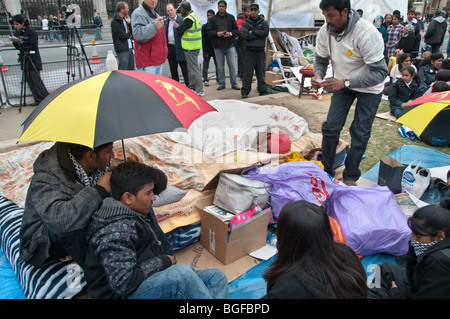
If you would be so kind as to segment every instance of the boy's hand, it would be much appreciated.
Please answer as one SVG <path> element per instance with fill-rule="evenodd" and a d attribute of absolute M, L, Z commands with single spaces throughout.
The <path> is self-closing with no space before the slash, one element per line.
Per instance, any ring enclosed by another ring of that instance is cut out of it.
<path fill-rule="evenodd" d="M 110 180 L 111 176 L 111 172 L 107 172 L 101 177 L 100 177 L 97 183 L 97 185 L 101 186 L 109 193 L 111 193 Z"/>
<path fill-rule="evenodd" d="M 173 265 L 177 263 L 176 257 L 174 256 L 168 255 L 168 256 L 172 262 L 172 266 Z"/>

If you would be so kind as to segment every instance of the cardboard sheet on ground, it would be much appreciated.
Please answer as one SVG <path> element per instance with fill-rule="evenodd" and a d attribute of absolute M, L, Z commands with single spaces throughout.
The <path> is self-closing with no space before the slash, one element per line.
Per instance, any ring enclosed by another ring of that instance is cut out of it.
<path fill-rule="evenodd" d="M 229 282 L 230 282 L 238 278 L 247 271 L 259 263 L 260 261 L 248 255 L 226 265 L 221 262 L 206 249 L 202 246 L 200 242 L 197 242 L 180 250 L 175 252 L 175 254 L 178 263 L 184 263 L 190 265 L 197 270 L 209 268 L 217 268 L 223 270 L 227 277 Z"/>

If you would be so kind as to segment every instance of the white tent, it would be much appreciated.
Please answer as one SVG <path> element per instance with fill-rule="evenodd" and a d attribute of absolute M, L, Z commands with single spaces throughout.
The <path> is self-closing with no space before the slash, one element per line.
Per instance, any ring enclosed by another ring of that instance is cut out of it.
<path fill-rule="evenodd" d="M 313 27 L 315 17 L 321 17 L 321 11 L 319 8 L 320 0 L 311 0 L 307 1 L 301 0 L 284 1 L 278 0 L 256 0 L 260 7 L 260 11 L 267 19 L 269 15 L 268 8 L 270 4 L 272 8 L 270 16 L 270 28 L 290 28 Z M 351 0 L 352 8 L 364 10 L 363 18 L 372 21 L 378 14 L 383 16 L 387 13 L 391 13 L 396 9 L 400 10 L 401 14 L 405 16 L 407 12 L 408 0 Z"/>

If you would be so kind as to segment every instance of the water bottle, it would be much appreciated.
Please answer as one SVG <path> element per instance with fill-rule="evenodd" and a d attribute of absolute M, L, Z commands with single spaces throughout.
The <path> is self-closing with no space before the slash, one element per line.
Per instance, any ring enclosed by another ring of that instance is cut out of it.
<path fill-rule="evenodd" d="M 117 61 L 112 51 L 113 50 L 108 50 L 108 52 L 106 60 L 106 67 L 107 71 L 111 71 L 118 70 L 118 66 Z"/>

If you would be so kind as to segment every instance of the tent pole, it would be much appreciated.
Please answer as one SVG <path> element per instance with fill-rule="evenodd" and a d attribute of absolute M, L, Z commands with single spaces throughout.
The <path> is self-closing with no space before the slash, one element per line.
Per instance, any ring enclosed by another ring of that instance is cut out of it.
<path fill-rule="evenodd" d="M 270 34 L 270 22 L 272 10 L 272 0 L 269 0 L 267 17 L 267 21 L 269 28 L 269 36 Z M 268 52 L 269 48 L 269 45 L 267 45 L 269 40 L 269 38 L 266 38 L 266 47 L 265 51 L 266 61 L 265 70 L 269 69 L 268 68 L 269 62 L 269 56 Z"/>

